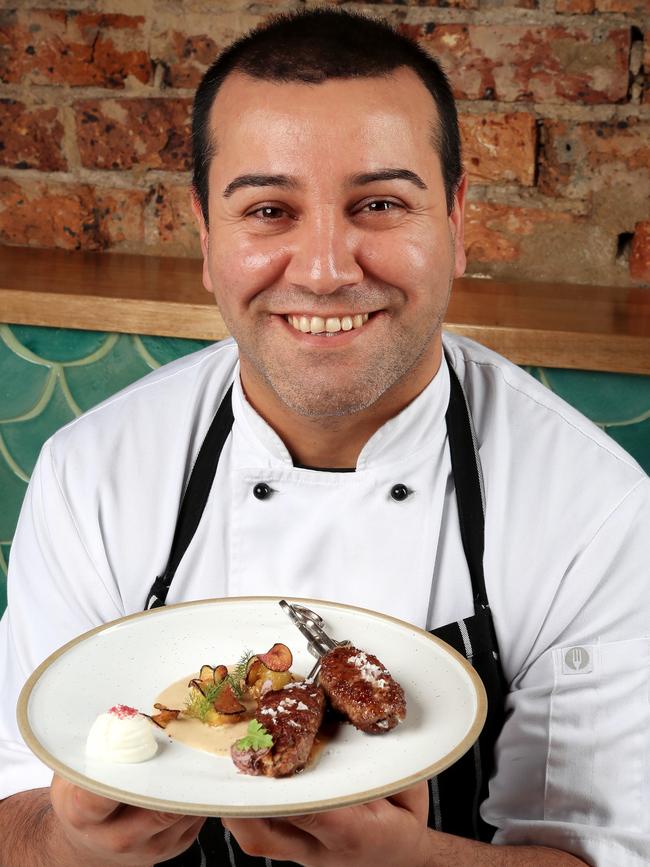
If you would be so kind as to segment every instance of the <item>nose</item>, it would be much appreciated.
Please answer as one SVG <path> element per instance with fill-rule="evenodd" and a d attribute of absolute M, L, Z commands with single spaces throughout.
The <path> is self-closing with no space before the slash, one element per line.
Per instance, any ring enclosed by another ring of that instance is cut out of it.
<path fill-rule="evenodd" d="M 315 294 L 331 294 L 346 286 L 354 286 L 361 282 L 364 276 L 363 270 L 358 261 L 357 252 L 359 241 L 358 233 L 346 220 L 344 215 L 336 212 L 333 208 L 322 209 L 311 218 L 304 218 L 294 236 L 294 244 L 290 260 L 285 271 L 286 278 L 292 285 L 300 287 Z"/>

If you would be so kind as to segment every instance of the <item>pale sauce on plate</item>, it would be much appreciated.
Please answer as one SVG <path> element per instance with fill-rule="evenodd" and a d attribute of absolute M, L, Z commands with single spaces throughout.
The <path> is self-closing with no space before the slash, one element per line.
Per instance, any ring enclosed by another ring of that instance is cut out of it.
<path fill-rule="evenodd" d="M 183 743 L 189 747 L 223 757 L 230 757 L 230 748 L 233 743 L 246 735 L 248 724 L 253 715 L 256 705 L 254 700 L 245 699 L 241 702 L 247 707 L 247 713 L 235 723 L 213 726 L 202 722 L 198 719 L 182 715 L 176 720 L 171 721 L 164 730 L 169 737 L 175 741 Z M 190 693 L 189 682 L 198 674 L 192 674 L 170 685 L 154 700 L 168 708 L 183 708 Z"/>

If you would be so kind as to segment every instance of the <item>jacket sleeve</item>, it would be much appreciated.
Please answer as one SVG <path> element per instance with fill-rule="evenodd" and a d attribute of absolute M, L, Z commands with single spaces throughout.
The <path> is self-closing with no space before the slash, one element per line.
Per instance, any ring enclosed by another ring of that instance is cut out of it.
<path fill-rule="evenodd" d="M 43 448 L 27 490 L 10 555 L 8 582 L 8 607 L 0 623 L 0 799 L 30 789 L 49 785 L 52 774 L 28 749 L 21 738 L 16 719 L 16 706 L 21 689 L 32 671 L 55 650 L 74 637 L 98 625 L 123 616 L 119 595 L 110 575 L 100 573 L 88 552 L 88 546 L 80 535 L 73 508 L 63 490 L 55 469 L 51 442 L 47 442 Z"/>
<path fill-rule="evenodd" d="M 546 845 L 566 850 L 595 865 L 647 865 L 650 859 L 650 604 L 650 479 L 644 478 L 613 508 L 585 549 L 577 553 L 560 582 L 536 640 L 534 652 L 514 678 L 507 703 L 507 719 L 497 746 L 497 770 L 490 786 L 490 796 L 482 808 L 484 819 L 498 828 L 494 843 Z"/>

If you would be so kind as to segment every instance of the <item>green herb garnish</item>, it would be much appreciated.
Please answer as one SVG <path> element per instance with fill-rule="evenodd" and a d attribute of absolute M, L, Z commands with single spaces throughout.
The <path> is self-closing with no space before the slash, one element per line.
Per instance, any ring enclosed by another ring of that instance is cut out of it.
<path fill-rule="evenodd" d="M 212 704 L 207 699 L 198 689 L 192 688 L 186 700 L 184 707 L 184 713 L 188 716 L 199 719 L 200 721 L 204 722 L 208 712 L 212 708 Z"/>
<path fill-rule="evenodd" d="M 242 656 L 232 671 L 227 678 L 237 698 L 241 699 L 245 688 L 245 679 L 251 659 L 256 655 L 247 650 Z"/>
<path fill-rule="evenodd" d="M 204 722 L 209 711 L 214 709 L 214 703 L 223 689 L 227 679 L 216 684 L 212 684 L 206 687 L 204 693 L 196 687 L 192 687 L 185 703 L 184 712 L 187 715 L 198 719 Z"/>
<path fill-rule="evenodd" d="M 237 741 L 235 745 L 238 750 L 258 750 L 271 748 L 273 745 L 273 738 L 261 724 L 255 720 L 251 720 L 249 723 L 246 736 Z"/>

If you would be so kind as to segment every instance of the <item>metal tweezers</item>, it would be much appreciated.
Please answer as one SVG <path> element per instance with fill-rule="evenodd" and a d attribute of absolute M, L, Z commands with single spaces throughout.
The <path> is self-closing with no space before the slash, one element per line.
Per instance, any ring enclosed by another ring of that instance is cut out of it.
<path fill-rule="evenodd" d="M 310 682 L 314 681 L 320 669 L 321 660 L 324 655 L 337 647 L 350 644 L 350 640 L 338 641 L 331 638 L 322 627 L 323 619 L 316 613 L 310 609 L 296 603 L 290 603 L 283 599 L 278 603 L 308 641 L 308 651 L 317 658 L 317 662 L 307 676 L 306 680 Z"/>

